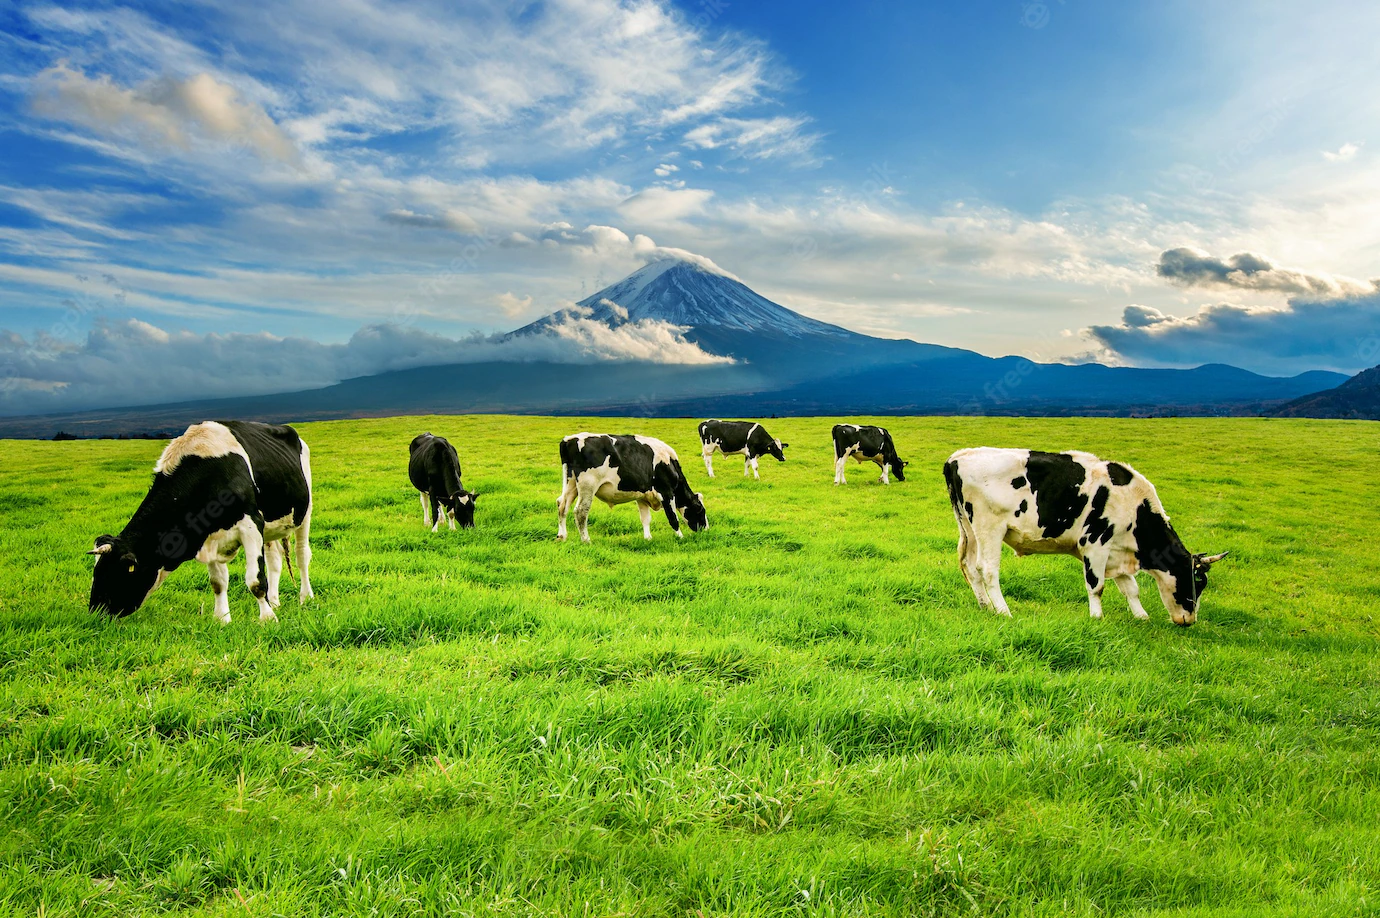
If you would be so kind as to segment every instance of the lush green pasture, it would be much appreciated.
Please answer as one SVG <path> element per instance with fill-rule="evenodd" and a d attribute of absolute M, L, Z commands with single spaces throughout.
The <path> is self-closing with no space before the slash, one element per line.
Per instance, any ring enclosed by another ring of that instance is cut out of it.
<path fill-rule="evenodd" d="M 286 583 L 280 624 L 261 628 L 236 563 L 230 627 L 214 622 L 204 568 L 186 565 L 133 618 L 110 622 L 86 612 L 92 537 L 119 529 L 142 497 L 161 442 L 0 442 L 0 906 L 20 915 L 184 911 L 210 914 L 903 915 L 1380 914 L 1380 703 L 1375 426 L 1365 424 L 1275 421 L 890 419 L 910 480 L 882 488 L 870 466 L 851 466 L 849 487 L 833 487 L 828 419 L 773 421 L 791 461 L 763 461 L 761 483 L 741 477 L 741 463 L 719 456 L 716 482 L 705 478 L 691 420 L 594 420 L 465 417 L 303 424 L 316 471 L 314 602 L 299 609 Z M 1137 623 L 1110 588 L 1105 620 L 1089 621 L 1079 565 L 1072 559 L 1007 557 L 1004 584 L 1014 619 L 981 612 L 961 577 L 940 465 L 953 448 L 985 444 L 1087 449 L 1130 462 L 1151 478 L 1191 549 L 1233 552 L 1217 569 L 1197 627 L 1176 629 L 1148 588 L 1151 623 Z M 652 433 L 673 444 L 709 507 L 711 530 L 676 541 L 660 514 L 646 544 L 634 508 L 593 508 L 590 546 L 554 541 L 558 436 L 583 429 Z M 479 498 L 477 531 L 429 533 L 405 474 L 407 441 L 426 428 L 453 439 Z"/>

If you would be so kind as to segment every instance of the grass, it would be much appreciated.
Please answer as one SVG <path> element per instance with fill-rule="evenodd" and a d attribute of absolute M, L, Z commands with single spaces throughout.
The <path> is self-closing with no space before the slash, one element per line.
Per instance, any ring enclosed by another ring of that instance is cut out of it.
<path fill-rule="evenodd" d="M 215 623 L 203 567 L 186 565 L 132 618 L 111 622 L 86 612 L 92 537 L 119 530 L 143 495 L 160 442 L 0 442 L 0 909 L 14 914 L 401 915 L 1380 915 L 1380 714 L 1374 427 L 1360 423 L 1235 420 L 887 419 L 910 470 L 909 481 L 881 488 L 867 466 L 851 466 L 849 487 L 833 488 L 828 419 L 775 420 L 791 461 L 763 463 L 760 483 L 720 456 L 712 483 L 698 461 L 693 421 L 460 417 L 305 424 L 316 480 L 314 603 L 284 602 L 279 625 L 261 628 L 241 579 L 231 584 L 232 626 Z M 1105 620 L 1089 620 L 1079 564 L 1064 558 L 1006 559 L 1004 584 L 1014 620 L 981 613 L 956 568 L 955 529 L 939 470 L 953 448 L 978 444 L 1086 449 L 1131 463 L 1150 477 L 1193 551 L 1233 551 L 1215 570 L 1198 626 L 1176 629 L 1147 588 L 1151 623 L 1137 623 L 1110 589 Z M 646 544 L 634 509 L 594 506 L 590 546 L 554 542 L 558 436 L 581 429 L 648 432 L 675 445 L 710 508 L 711 530 L 676 542 L 660 515 Z M 479 501 L 477 531 L 430 534 L 406 477 L 406 443 L 425 428 L 453 439 Z"/>

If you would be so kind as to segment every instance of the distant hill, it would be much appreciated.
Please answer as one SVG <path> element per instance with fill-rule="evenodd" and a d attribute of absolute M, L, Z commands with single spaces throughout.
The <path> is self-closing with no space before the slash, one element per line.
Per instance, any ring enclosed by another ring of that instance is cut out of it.
<path fill-rule="evenodd" d="M 735 358 L 733 363 L 686 365 L 628 361 L 570 364 L 538 361 L 463 363 L 390 372 L 307 391 L 44 416 L 0 418 L 0 437 L 51 437 L 60 431 L 78 436 L 169 435 L 210 416 L 278 421 L 447 413 L 499 413 L 575 415 L 949 414 L 1042 415 L 1258 415 L 1347 381 L 1343 374 L 1313 372 L 1287 378 L 1266 377 L 1230 366 L 1210 365 L 1190 370 L 1116 368 L 1099 365 L 1038 364 L 1018 357 L 992 358 L 966 350 L 904 340 L 879 339 L 803 316 L 752 291 L 739 280 L 699 261 L 661 258 L 580 302 L 573 313 L 614 329 L 631 322 L 657 319 L 685 329 L 683 337 L 711 354 Z M 573 310 L 551 314 L 503 337 L 507 340 L 551 333 Z"/>
<path fill-rule="evenodd" d="M 1380 365 L 1363 371 L 1334 388 L 1300 397 L 1275 408 L 1269 412 L 1272 416 L 1289 417 L 1371 420 L 1380 420 Z"/>

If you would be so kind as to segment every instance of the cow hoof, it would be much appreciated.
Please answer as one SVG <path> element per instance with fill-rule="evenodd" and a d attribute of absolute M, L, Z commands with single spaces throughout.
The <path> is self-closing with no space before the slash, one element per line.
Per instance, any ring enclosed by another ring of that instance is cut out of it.
<path fill-rule="evenodd" d="M 276 614 L 271 610 L 266 610 L 261 612 L 260 617 L 260 623 L 275 622 L 279 621 Z"/>

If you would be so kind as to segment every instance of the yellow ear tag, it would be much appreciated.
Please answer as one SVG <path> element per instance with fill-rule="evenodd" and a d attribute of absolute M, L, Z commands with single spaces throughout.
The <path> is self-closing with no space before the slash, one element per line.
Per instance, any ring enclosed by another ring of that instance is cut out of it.
<path fill-rule="evenodd" d="M 128 569 L 131 573 L 135 571 L 136 567 L 135 565 L 130 565 Z"/>

